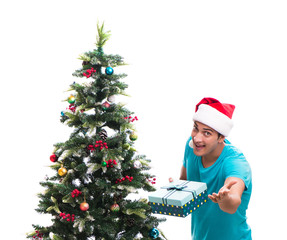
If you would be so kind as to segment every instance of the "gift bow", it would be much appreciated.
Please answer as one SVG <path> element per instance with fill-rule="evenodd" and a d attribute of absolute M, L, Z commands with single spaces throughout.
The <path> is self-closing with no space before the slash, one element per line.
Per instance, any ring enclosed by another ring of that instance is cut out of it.
<path fill-rule="evenodd" d="M 188 186 L 184 186 L 174 185 L 166 189 L 169 191 L 172 190 L 176 190 L 180 191 L 187 187 Z"/>
<path fill-rule="evenodd" d="M 189 189 L 183 190 L 189 186 L 185 185 L 188 183 L 186 182 L 178 185 L 174 185 L 167 187 L 161 187 L 168 190 L 167 194 L 162 198 L 162 203 L 167 204 L 167 199 L 173 194 L 177 191 L 181 191 L 184 190 L 184 191 L 192 193 L 194 199 L 196 196 L 196 191 L 193 189 Z"/>

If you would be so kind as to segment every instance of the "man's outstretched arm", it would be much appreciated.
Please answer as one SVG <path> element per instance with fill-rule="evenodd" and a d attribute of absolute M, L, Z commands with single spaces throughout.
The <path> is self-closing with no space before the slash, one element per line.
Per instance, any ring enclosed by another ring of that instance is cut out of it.
<path fill-rule="evenodd" d="M 220 189 L 218 193 L 213 193 L 212 195 L 208 195 L 208 196 L 214 203 L 218 203 L 221 210 L 228 213 L 233 214 L 237 211 L 237 209 L 241 203 L 241 197 L 243 192 L 245 188 L 245 185 L 242 179 L 234 177 L 230 177 L 225 180 L 224 186 Z"/>

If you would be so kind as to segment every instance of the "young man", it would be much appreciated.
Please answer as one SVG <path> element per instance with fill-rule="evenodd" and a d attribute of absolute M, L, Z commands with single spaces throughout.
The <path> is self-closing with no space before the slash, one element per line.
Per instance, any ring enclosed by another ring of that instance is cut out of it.
<path fill-rule="evenodd" d="M 235 106 L 230 104 L 224 104 L 213 98 L 203 98 L 196 106 L 196 111 L 193 118 L 194 124 L 191 136 L 188 140 L 186 145 L 184 159 L 180 179 L 184 180 L 205 182 L 207 185 L 208 196 L 210 200 L 192 214 L 192 224 L 191 231 L 193 240 L 251 240 L 251 230 L 246 221 L 246 212 L 251 195 L 252 187 L 251 169 L 243 154 L 226 139 L 233 126 L 232 117 Z"/>

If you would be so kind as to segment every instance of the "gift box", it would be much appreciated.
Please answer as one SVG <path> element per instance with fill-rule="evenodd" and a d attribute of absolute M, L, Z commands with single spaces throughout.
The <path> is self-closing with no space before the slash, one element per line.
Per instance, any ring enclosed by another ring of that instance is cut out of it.
<path fill-rule="evenodd" d="M 149 194 L 149 201 L 151 205 L 153 213 L 181 217 L 185 217 L 193 212 L 207 202 L 208 196 L 207 191 L 207 187 L 206 183 L 190 181 L 178 180 L 167 186 L 165 186 L 158 190 Z"/>

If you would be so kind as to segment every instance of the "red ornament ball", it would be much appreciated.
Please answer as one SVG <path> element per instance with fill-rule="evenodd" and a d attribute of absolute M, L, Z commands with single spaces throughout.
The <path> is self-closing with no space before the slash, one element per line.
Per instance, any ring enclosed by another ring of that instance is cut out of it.
<path fill-rule="evenodd" d="M 107 110 L 110 106 L 110 105 L 107 101 L 103 103 L 102 106 L 103 110 Z"/>
<path fill-rule="evenodd" d="M 115 203 L 110 207 L 112 208 L 110 208 L 112 212 L 119 212 L 120 208 L 118 204 L 116 203 Z"/>
<path fill-rule="evenodd" d="M 83 211 L 87 211 L 89 208 L 89 204 L 86 202 L 82 202 L 80 205 L 80 209 Z"/>
<path fill-rule="evenodd" d="M 56 162 L 58 158 L 55 154 L 53 154 L 50 156 L 50 160 L 53 162 Z"/>

